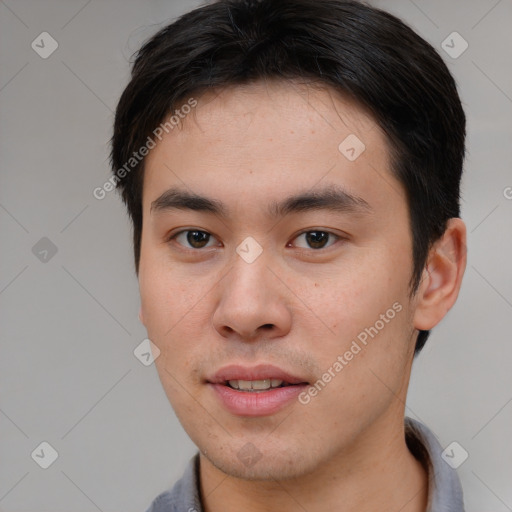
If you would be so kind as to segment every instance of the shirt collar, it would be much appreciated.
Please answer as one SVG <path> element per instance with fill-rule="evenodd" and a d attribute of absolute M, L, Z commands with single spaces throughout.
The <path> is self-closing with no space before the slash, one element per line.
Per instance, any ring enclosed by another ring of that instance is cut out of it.
<path fill-rule="evenodd" d="M 418 421 L 411 418 L 405 418 L 405 425 L 406 441 L 410 451 L 424 466 L 428 474 L 428 503 L 426 512 L 464 512 L 463 493 L 459 478 L 455 470 L 444 461 L 441 455 L 443 450 L 439 442 L 431 430 Z"/>

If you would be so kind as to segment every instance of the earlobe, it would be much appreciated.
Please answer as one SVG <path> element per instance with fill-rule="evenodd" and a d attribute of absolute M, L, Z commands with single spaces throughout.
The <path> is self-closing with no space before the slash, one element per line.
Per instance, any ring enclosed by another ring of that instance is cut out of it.
<path fill-rule="evenodd" d="M 429 330 L 439 323 L 456 301 L 461 285 L 466 265 L 466 228 L 464 222 L 458 218 L 453 218 L 448 221 L 446 230 L 442 237 L 434 244 L 430 251 L 426 267 L 416 295 L 417 301 L 414 317 L 414 327 L 419 330 Z"/>

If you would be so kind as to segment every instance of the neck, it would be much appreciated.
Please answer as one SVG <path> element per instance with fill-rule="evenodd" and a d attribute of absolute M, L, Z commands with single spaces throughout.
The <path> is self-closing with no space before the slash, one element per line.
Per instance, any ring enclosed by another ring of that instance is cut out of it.
<path fill-rule="evenodd" d="M 201 453 L 200 458 L 200 471 L 201 491 L 205 512 L 233 512 L 243 510 L 250 512 L 291 512 L 301 508 L 310 512 L 337 510 L 344 512 L 354 512 L 362 510 L 369 512 L 397 511 L 406 512 L 425 512 L 428 498 L 427 474 L 422 465 L 416 460 L 407 447 L 402 416 L 394 416 L 400 418 L 400 422 L 382 418 L 361 434 L 353 445 L 342 453 L 335 454 L 313 472 L 296 478 L 279 481 L 244 480 L 227 475 L 215 467 Z"/>

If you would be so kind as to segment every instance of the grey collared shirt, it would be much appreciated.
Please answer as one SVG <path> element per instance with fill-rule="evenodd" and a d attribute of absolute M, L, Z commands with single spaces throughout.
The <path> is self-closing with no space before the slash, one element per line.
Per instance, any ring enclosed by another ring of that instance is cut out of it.
<path fill-rule="evenodd" d="M 420 460 L 428 471 L 429 482 L 428 503 L 426 512 L 464 512 L 463 493 L 457 473 L 441 458 L 442 448 L 435 436 L 428 428 L 419 422 L 410 418 L 405 418 L 405 424 L 407 445 L 416 458 Z M 199 452 L 190 460 L 182 477 L 172 488 L 159 495 L 152 503 L 147 512 L 203 512 L 200 495 L 199 478 Z"/>

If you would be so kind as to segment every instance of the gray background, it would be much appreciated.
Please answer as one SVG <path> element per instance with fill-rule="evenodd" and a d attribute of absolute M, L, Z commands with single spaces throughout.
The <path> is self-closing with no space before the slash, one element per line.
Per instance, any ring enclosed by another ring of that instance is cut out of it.
<path fill-rule="evenodd" d="M 132 353 L 146 335 L 138 320 L 138 288 L 133 270 L 130 227 L 119 197 L 113 192 L 100 202 L 91 193 L 109 177 L 107 157 L 114 107 L 129 77 L 129 58 L 145 39 L 177 15 L 201 4 L 197 1 L 87 0 L 66 1 L 0 0 L 1 68 L 0 82 L 1 150 L 0 219 L 2 238 L 0 286 L 1 355 L 0 360 L 0 510 L 6 512 L 37 511 L 144 511 L 153 498 L 178 478 L 195 449 L 177 421 L 159 383 L 154 366 L 145 367 Z M 492 510 L 498 512 L 512 510 L 512 403 L 511 353 L 512 283 L 509 266 L 512 256 L 512 127 L 512 0 L 434 1 L 389 0 L 371 2 L 402 17 L 439 50 L 456 77 L 468 116 L 468 155 L 463 186 L 463 217 L 468 227 L 469 262 L 461 294 L 455 307 L 435 330 L 414 368 L 406 413 L 423 421 L 435 431 L 444 447 L 456 440 L 470 455 L 459 468 L 468 511 Z M 30 455 L 43 440 L 51 444 L 60 456 L 47 470 L 40 468 Z M 440 44 L 455 30 L 470 44 L 458 59 L 447 55 Z M 60 46 L 48 59 L 42 59 L 30 45 L 45 30 Z M 45 240 L 46 236 L 58 249 L 54 256 Z"/>

